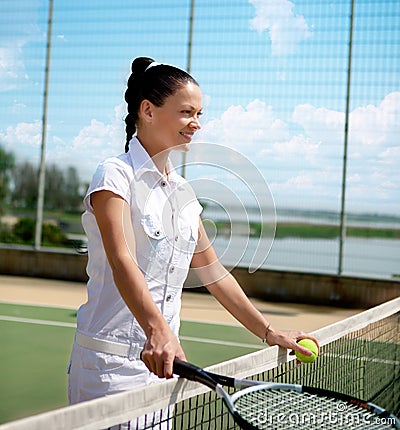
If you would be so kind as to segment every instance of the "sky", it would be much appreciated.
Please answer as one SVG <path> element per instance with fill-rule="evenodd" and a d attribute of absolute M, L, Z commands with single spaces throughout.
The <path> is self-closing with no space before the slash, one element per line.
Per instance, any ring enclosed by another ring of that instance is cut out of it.
<path fill-rule="evenodd" d="M 187 172 L 189 179 L 213 178 L 223 184 L 232 180 L 226 171 L 224 158 L 233 152 L 242 156 L 246 168 L 240 170 L 239 180 L 254 190 L 256 199 L 268 188 L 277 207 L 340 210 L 347 81 L 350 1 L 344 0 L 196 0 L 190 71 L 200 84 L 203 93 L 204 113 L 202 127 L 193 145 L 207 143 L 222 145 L 227 150 L 206 155 L 214 164 L 213 168 L 193 169 Z M 54 0 L 49 93 L 46 161 L 61 166 L 75 166 L 82 180 L 89 181 L 98 163 L 106 158 L 123 152 L 125 107 L 123 96 L 132 58 L 143 55 L 184 68 L 188 68 L 188 41 L 190 2 L 185 0 L 131 0 L 97 1 Z M 390 214 L 400 214 L 400 2 L 387 0 L 355 0 L 355 9 L 349 113 L 346 206 L 348 211 Z M 22 161 L 39 162 L 42 127 L 44 72 L 48 6 L 48 0 L 1 0 L 0 8 L 0 144 Z M 263 185 L 259 188 L 253 181 L 262 176 Z"/>

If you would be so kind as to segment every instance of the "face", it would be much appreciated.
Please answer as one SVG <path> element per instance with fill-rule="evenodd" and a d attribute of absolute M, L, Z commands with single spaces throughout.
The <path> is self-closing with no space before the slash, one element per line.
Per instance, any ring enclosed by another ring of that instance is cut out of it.
<path fill-rule="evenodd" d="M 166 150 L 170 149 L 187 150 L 195 132 L 200 129 L 199 118 L 202 112 L 202 94 L 200 88 L 195 84 L 189 83 L 179 89 L 172 95 L 166 98 L 162 106 L 158 107 L 151 104 L 151 119 L 148 123 L 151 134 L 152 145 L 156 144 L 159 150 Z"/>

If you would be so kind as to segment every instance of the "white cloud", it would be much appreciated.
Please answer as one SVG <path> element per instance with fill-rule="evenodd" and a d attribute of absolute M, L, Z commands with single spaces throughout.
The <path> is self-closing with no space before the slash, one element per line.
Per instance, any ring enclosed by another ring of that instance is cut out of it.
<path fill-rule="evenodd" d="M 321 140 L 322 135 L 324 138 L 324 142 L 328 141 L 332 144 L 343 141 L 344 123 L 345 116 L 343 112 L 335 111 L 325 108 L 318 107 L 308 104 L 300 105 L 295 107 L 292 117 L 293 121 L 301 126 L 308 137 L 313 140 Z"/>
<path fill-rule="evenodd" d="M 40 150 L 42 131 L 42 123 L 39 119 L 31 123 L 21 122 L 15 127 L 10 126 L 3 132 L 0 131 L 0 141 L 8 151 L 12 152 L 19 158 L 25 160 L 29 160 L 35 163 L 40 156 Z"/>
<path fill-rule="evenodd" d="M 288 199 L 308 199 L 327 203 L 335 206 L 340 197 L 345 115 L 341 112 L 306 104 L 295 107 L 290 121 L 279 118 L 272 107 L 260 100 L 255 100 L 246 106 L 231 106 L 220 117 L 205 124 L 200 135 L 202 140 L 226 145 L 239 151 L 248 156 L 262 171 L 265 177 L 270 183 L 277 201 L 281 203 Z M 399 204 L 400 186 L 400 178 L 397 171 L 400 164 L 400 144 L 399 140 L 400 120 L 400 93 L 390 93 L 377 105 L 360 106 L 350 113 L 350 124 L 348 164 L 348 206 L 354 210 L 372 209 L 378 201 L 381 208 L 384 203 L 391 212 Z"/>
<path fill-rule="evenodd" d="M 268 150 L 268 149 L 260 152 L 261 156 L 266 154 L 271 156 L 272 155 L 282 160 L 287 160 L 292 157 L 301 157 L 302 160 L 312 161 L 318 153 L 318 150 L 320 146 L 320 143 L 313 143 L 310 138 L 306 137 L 303 135 L 295 135 L 289 140 L 281 142 L 276 142 L 272 144 L 272 149 Z"/>
<path fill-rule="evenodd" d="M 86 181 L 90 179 L 99 163 L 106 158 L 116 155 L 124 151 L 125 139 L 123 127 L 123 118 L 125 106 L 121 104 L 114 109 L 114 115 L 109 124 L 95 119 L 81 129 L 71 142 L 67 142 L 58 136 L 53 134 L 50 125 L 48 129 L 46 151 L 46 160 L 48 164 L 54 163 L 60 166 L 75 166 L 81 178 Z M 13 127 L 9 126 L 4 132 L 0 132 L 0 141 L 4 144 L 6 149 L 14 153 L 18 160 L 27 160 L 35 164 L 39 163 L 42 131 L 42 122 L 38 120 L 31 123 L 20 123 Z"/>
<path fill-rule="evenodd" d="M 391 165 L 395 166 L 395 167 L 397 171 L 400 165 L 400 144 L 399 146 L 387 148 L 382 152 L 378 154 L 379 161 L 383 162 L 382 163 Z"/>
<path fill-rule="evenodd" d="M 284 184 L 291 187 L 293 186 L 298 189 L 310 188 L 315 185 L 313 181 L 313 176 L 308 173 L 303 172 L 297 176 L 291 178 Z"/>
<path fill-rule="evenodd" d="M 51 158 L 56 162 L 61 162 L 65 165 L 72 165 L 77 166 L 80 175 L 84 180 L 89 180 L 100 162 L 109 157 L 120 154 L 124 151 L 125 141 L 123 117 L 125 113 L 125 106 L 121 104 L 114 108 L 114 115 L 109 124 L 92 118 L 89 124 L 82 128 L 79 132 L 73 139 L 71 144 L 60 145 Z"/>
<path fill-rule="evenodd" d="M 357 108 L 351 113 L 350 120 L 350 132 L 355 145 L 359 145 L 363 147 L 377 147 L 398 145 L 399 141 L 394 139 L 398 134 L 400 127 L 400 92 L 393 92 L 386 96 L 379 105 L 369 105 Z"/>
<path fill-rule="evenodd" d="M 23 60 L 22 49 L 18 44 L 12 44 L 12 46 L 0 46 L 0 91 L 8 91 L 14 89 L 20 82 L 28 79 Z"/>
<path fill-rule="evenodd" d="M 400 209 L 400 178 L 398 171 L 400 164 L 400 141 L 399 137 L 400 123 L 400 92 L 389 93 L 378 105 L 369 105 L 356 108 L 350 115 L 350 154 L 356 153 L 357 157 L 350 155 L 349 160 L 350 171 L 362 177 L 358 184 L 350 183 L 349 196 L 360 201 L 364 205 L 369 201 L 381 205 L 391 201 L 397 213 Z"/>
<path fill-rule="evenodd" d="M 38 15 L 37 11 L 40 6 L 38 2 L 32 1 L 29 8 L 21 8 L 18 12 L 18 19 L 9 19 L 9 15 L 5 14 L 0 19 L 0 91 L 7 91 L 12 90 L 29 79 L 24 60 L 24 47 L 29 43 L 44 40 L 45 36 L 37 24 L 38 19 Z M 2 22 L 7 24 L 2 26 Z"/>
<path fill-rule="evenodd" d="M 81 129 L 78 135 L 74 138 L 73 143 L 72 149 L 77 151 L 85 149 L 86 153 L 90 152 L 103 151 L 105 147 L 109 146 L 109 138 L 112 133 L 112 124 L 106 124 L 95 119 L 92 119 L 90 124 Z"/>
<path fill-rule="evenodd" d="M 311 36 L 311 31 L 303 15 L 296 14 L 293 10 L 295 5 L 289 0 L 248 0 L 255 8 L 256 16 L 251 20 L 250 27 L 261 33 L 267 30 L 271 41 L 272 55 L 277 56 L 282 56 L 290 54 L 294 52 L 298 44 Z"/>
<path fill-rule="evenodd" d="M 272 107 L 257 99 L 249 103 L 246 107 L 238 105 L 229 107 L 219 118 L 211 120 L 203 125 L 202 129 L 198 134 L 196 140 L 200 141 L 205 139 L 209 142 L 216 142 L 243 151 L 247 154 L 254 154 L 254 151 L 259 151 L 263 149 L 267 143 L 287 139 L 289 136 L 286 123 L 280 119 L 276 117 Z"/>

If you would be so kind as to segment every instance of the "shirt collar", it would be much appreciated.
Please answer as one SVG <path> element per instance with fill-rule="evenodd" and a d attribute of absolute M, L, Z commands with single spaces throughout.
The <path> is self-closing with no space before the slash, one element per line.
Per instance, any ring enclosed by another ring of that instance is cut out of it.
<path fill-rule="evenodd" d="M 155 164 L 136 136 L 134 136 L 131 140 L 129 144 L 129 154 L 136 178 L 140 179 L 142 175 L 146 173 L 150 173 L 158 175 L 160 178 L 163 177 L 162 173 L 160 172 Z M 168 180 L 173 183 L 182 184 L 183 179 L 176 171 L 169 159 L 167 163 L 166 169 L 168 173 Z"/>

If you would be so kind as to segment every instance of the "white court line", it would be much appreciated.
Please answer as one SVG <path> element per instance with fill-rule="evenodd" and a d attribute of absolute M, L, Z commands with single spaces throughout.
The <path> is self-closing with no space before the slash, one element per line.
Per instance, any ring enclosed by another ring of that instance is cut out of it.
<path fill-rule="evenodd" d="M 34 319 L 15 317 L 8 316 L 4 316 L 0 315 L 0 320 L 7 321 L 32 324 L 44 325 L 61 327 L 65 327 L 76 328 L 76 324 L 74 323 L 61 322 L 57 321 L 46 320 Z"/>
<path fill-rule="evenodd" d="M 74 306 L 66 306 L 64 305 L 62 306 L 54 304 L 34 303 L 36 302 L 28 301 L 27 302 L 16 300 L 1 300 L 0 298 L 0 304 L 23 305 L 21 306 L 38 307 L 45 308 L 58 309 L 73 310 L 78 311 L 76 310 L 80 307 Z"/>
<path fill-rule="evenodd" d="M 61 327 L 77 328 L 75 323 L 62 322 L 47 320 L 33 319 L 17 317 L 7 316 L 0 316 L 0 321 L 6 321 L 23 323 L 43 325 Z M 222 345 L 236 347 L 242 347 L 256 349 L 261 349 L 265 347 L 258 345 L 243 343 L 231 342 L 219 340 L 211 339 L 200 338 L 185 336 L 180 336 L 181 340 L 191 341 L 195 342 Z"/>
<path fill-rule="evenodd" d="M 193 337 L 183 336 L 179 336 L 179 339 L 184 340 L 203 343 L 207 343 L 221 345 L 250 348 L 255 349 L 264 349 L 265 347 L 266 346 L 251 344 L 225 341 L 210 339 L 206 339 Z"/>
<path fill-rule="evenodd" d="M 332 358 L 347 359 L 353 361 L 368 362 L 384 364 L 393 365 L 397 366 L 400 365 L 400 361 L 396 360 L 392 360 L 377 358 L 363 357 L 359 357 L 348 355 L 336 355 L 333 353 L 325 353 L 324 356 Z"/>

